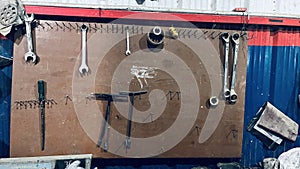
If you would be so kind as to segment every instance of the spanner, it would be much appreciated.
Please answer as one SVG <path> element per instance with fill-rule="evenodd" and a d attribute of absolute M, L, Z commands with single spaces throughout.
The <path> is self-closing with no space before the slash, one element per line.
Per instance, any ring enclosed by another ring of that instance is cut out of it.
<path fill-rule="evenodd" d="M 26 62 L 29 62 L 31 59 L 34 64 L 36 61 L 36 54 L 34 53 L 33 46 L 32 35 L 31 24 L 34 19 L 34 14 L 31 14 L 30 18 L 26 13 L 24 17 L 25 22 L 26 30 L 27 43 L 28 51 L 25 53 L 24 58 Z"/>
<path fill-rule="evenodd" d="M 127 56 L 131 54 L 130 50 L 130 46 L 129 35 L 129 31 L 127 27 L 126 32 L 126 50 L 125 55 Z"/>
<path fill-rule="evenodd" d="M 237 100 L 237 96 L 238 98 L 237 94 L 234 89 L 235 88 L 236 74 L 236 70 L 238 58 L 239 44 L 240 35 L 238 33 L 234 33 L 232 36 L 232 40 L 235 45 L 234 48 L 234 53 L 232 73 L 231 83 L 230 94 L 230 101 L 231 103 L 235 103 Z"/>
<path fill-rule="evenodd" d="M 228 62 L 229 46 L 229 42 L 230 36 L 228 32 L 224 33 L 221 36 L 225 43 L 225 48 L 224 65 L 224 79 L 223 84 L 224 82 L 223 87 L 223 94 L 225 98 L 225 99 L 229 98 L 230 94 L 230 89 L 229 91 L 227 82 L 228 74 Z"/>
<path fill-rule="evenodd" d="M 82 74 L 88 73 L 89 71 L 89 69 L 86 63 L 87 49 L 87 41 L 86 43 L 87 37 L 87 27 L 86 25 L 82 25 L 81 27 L 82 37 L 82 53 L 81 57 L 82 55 L 81 66 L 79 68 L 79 72 Z"/>

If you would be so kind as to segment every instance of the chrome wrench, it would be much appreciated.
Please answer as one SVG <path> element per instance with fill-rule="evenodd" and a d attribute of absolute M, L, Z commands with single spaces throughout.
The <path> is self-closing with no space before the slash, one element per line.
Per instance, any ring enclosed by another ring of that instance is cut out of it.
<path fill-rule="evenodd" d="M 82 74 L 88 73 L 89 71 L 89 69 L 86 63 L 87 51 L 87 41 L 86 43 L 87 37 L 87 27 L 86 25 L 82 25 L 81 27 L 82 37 L 82 53 L 81 58 L 82 56 L 81 60 L 82 58 L 81 62 L 81 66 L 79 68 L 79 72 Z"/>
<path fill-rule="evenodd" d="M 28 51 L 25 53 L 24 58 L 26 62 L 29 62 L 31 59 L 34 64 L 36 61 L 36 54 L 34 53 L 33 46 L 32 35 L 31 24 L 34 19 L 34 14 L 31 14 L 30 18 L 26 13 L 24 16 L 24 18 L 26 30 L 27 43 Z"/>
<path fill-rule="evenodd" d="M 229 42 L 230 36 L 228 32 L 227 33 L 223 33 L 221 36 L 225 43 L 225 47 L 224 64 L 224 75 L 223 84 L 224 82 L 223 87 L 223 94 L 226 100 L 227 99 L 228 99 L 230 95 L 230 90 L 228 88 L 227 77 L 228 79 L 228 63 L 229 47 Z"/>
<path fill-rule="evenodd" d="M 236 76 L 236 70 L 238 59 L 239 43 L 240 35 L 238 33 L 234 33 L 232 36 L 232 40 L 235 45 L 234 48 L 234 53 L 232 73 L 231 81 L 230 96 L 230 101 L 231 103 L 235 103 L 237 100 L 238 95 L 237 94 L 234 89 L 235 88 Z"/>
<path fill-rule="evenodd" d="M 125 55 L 127 56 L 131 54 L 130 50 L 130 46 L 129 35 L 129 31 L 127 27 L 126 32 L 126 50 Z"/>

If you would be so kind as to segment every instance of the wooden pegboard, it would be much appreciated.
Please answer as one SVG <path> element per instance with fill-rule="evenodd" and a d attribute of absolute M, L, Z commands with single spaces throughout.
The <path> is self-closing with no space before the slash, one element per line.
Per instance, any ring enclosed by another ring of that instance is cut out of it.
<path fill-rule="evenodd" d="M 125 56 L 126 41 L 125 32 L 126 25 L 87 23 L 89 28 L 88 37 L 88 64 L 91 70 L 87 76 L 81 76 L 78 69 L 80 63 L 81 41 L 80 23 L 68 22 L 40 21 L 40 25 L 35 28 L 35 46 L 39 60 L 36 65 L 25 63 L 23 56 L 27 48 L 25 36 L 15 45 L 13 79 L 11 122 L 11 157 L 26 156 L 91 153 L 96 157 L 102 157 L 106 158 L 119 157 L 240 157 L 242 144 L 244 105 L 245 87 L 246 79 L 247 41 L 241 37 L 237 71 L 237 81 L 236 88 L 239 98 L 236 104 L 227 104 L 222 97 L 222 65 L 224 53 L 223 43 L 218 37 L 225 30 L 209 30 L 193 28 L 178 28 L 179 38 L 174 40 L 167 35 L 162 50 L 150 50 L 147 45 L 146 34 L 152 27 L 139 25 L 130 26 L 130 44 L 132 55 Z M 134 122 L 132 126 L 132 137 L 139 139 L 149 138 L 161 135 L 157 141 L 150 144 L 139 143 L 133 139 L 131 149 L 124 148 L 124 143 L 127 124 L 128 103 L 113 103 L 111 112 L 109 142 L 109 152 L 105 152 L 100 148 L 96 146 L 99 136 L 102 120 L 101 112 L 105 112 L 106 102 L 91 100 L 86 98 L 91 92 L 104 93 L 115 93 L 125 89 L 132 90 L 147 90 L 148 93 L 135 99 Z M 45 151 L 40 150 L 39 108 L 35 107 L 15 105 L 15 102 L 37 99 L 37 82 L 40 78 L 47 82 L 47 98 L 54 100 L 56 104 L 49 104 L 46 110 L 46 136 Z M 133 66 L 153 68 L 156 75 L 152 78 L 138 80 L 131 73 Z M 213 94 L 220 98 L 219 106 L 215 108 L 208 108 L 207 101 Z M 232 46 L 230 46 L 230 65 L 232 65 Z M 163 31 L 168 32 L 168 27 L 162 27 Z M 176 124 L 175 130 L 170 129 Z M 168 135 L 164 133 L 171 130 Z"/>

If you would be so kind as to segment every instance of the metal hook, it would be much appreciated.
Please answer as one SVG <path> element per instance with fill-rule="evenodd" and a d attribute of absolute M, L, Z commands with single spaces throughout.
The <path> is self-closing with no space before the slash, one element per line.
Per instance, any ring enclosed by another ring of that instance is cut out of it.
<path fill-rule="evenodd" d="M 210 37 L 213 39 L 214 39 L 218 37 L 223 33 L 221 32 L 220 31 L 217 35 L 213 36 Z"/>
<path fill-rule="evenodd" d="M 65 100 L 65 105 L 67 105 L 68 100 L 71 101 L 72 101 L 71 97 L 68 95 L 67 95 L 64 97 L 66 101 Z M 87 97 L 88 97 L 88 96 L 87 95 Z"/>
<path fill-rule="evenodd" d="M 47 22 L 44 23 L 47 24 L 52 30 L 53 28 L 53 26 Z"/>
<path fill-rule="evenodd" d="M 65 28 L 67 28 L 70 32 L 71 30 L 71 28 L 67 26 L 63 21 L 62 23 Z"/>
<path fill-rule="evenodd" d="M 16 109 L 19 109 L 20 107 L 20 102 L 18 101 L 13 102 L 16 104 Z"/>
<path fill-rule="evenodd" d="M 59 22 L 55 22 L 55 23 L 57 27 L 57 31 L 58 31 L 58 27 L 59 28 L 64 30 L 62 26 L 57 23 Z"/>
<path fill-rule="evenodd" d="M 190 34 L 192 30 L 189 30 L 187 33 L 188 38 L 192 37 L 191 36 Z"/>
<path fill-rule="evenodd" d="M 196 37 L 197 39 L 197 36 L 198 30 L 195 30 L 193 34 L 195 39 Z"/>
<path fill-rule="evenodd" d="M 37 22 L 38 28 L 39 26 L 43 28 L 44 31 L 45 27 L 43 26 L 44 25 L 39 22 Z"/>
<path fill-rule="evenodd" d="M 89 31 L 90 33 L 93 28 L 94 32 L 98 31 L 97 30 L 96 28 L 92 27 L 92 26 L 89 22 L 88 26 L 89 24 L 88 29 L 89 27 Z"/>
<path fill-rule="evenodd" d="M 76 29 L 69 21 L 68 25 L 69 23 L 70 28 L 75 29 Z"/>
<path fill-rule="evenodd" d="M 76 32 L 77 32 L 81 29 L 81 25 L 80 27 L 78 23 L 75 23 L 76 27 Z"/>

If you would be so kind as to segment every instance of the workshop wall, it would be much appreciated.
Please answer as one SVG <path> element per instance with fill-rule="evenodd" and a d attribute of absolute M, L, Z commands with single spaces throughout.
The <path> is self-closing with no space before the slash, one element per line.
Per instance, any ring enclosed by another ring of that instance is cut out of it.
<path fill-rule="evenodd" d="M 236 30 L 209 29 L 200 29 L 196 27 L 178 27 L 179 39 L 170 38 L 168 32 L 169 26 L 161 26 L 166 33 L 164 47 L 152 49 L 147 46 L 147 33 L 158 23 L 148 22 L 152 26 L 146 26 L 137 24 L 127 25 L 116 23 L 84 23 L 89 27 L 88 38 L 88 64 L 91 72 L 85 76 L 79 74 L 81 44 L 81 22 L 65 22 L 40 20 L 34 32 L 36 49 L 39 59 L 37 64 L 26 63 L 23 56 L 26 51 L 26 38 L 22 39 L 20 43 L 15 45 L 15 57 L 14 62 L 12 100 L 17 103 L 12 107 L 11 120 L 11 157 L 64 154 L 92 153 L 96 157 L 108 158 L 133 157 L 140 157 L 144 155 L 167 158 L 176 157 L 221 157 L 241 157 L 243 123 L 244 101 L 247 56 L 247 41 L 245 37 L 240 37 L 240 49 L 238 53 L 239 60 L 237 65 L 236 88 L 239 98 L 235 104 L 227 104 L 222 97 L 222 61 L 224 57 L 224 45 L 220 36 L 224 32 L 229 32 L 232 36 Z M 138 141 L 133 141 L 130 151 L 124 147 L 128 111 L 128 102 L 120 110 L 121 103 L 114 103 L 111 109 L 111 133 L 108 138 L 109 152 L 104 151 L 96 145 L 99 138 L 102 117 L 100 111 L 105 112 L 105 102 L 86 98 L 93 92 L 102 93 L 116 93 L 126 90 L 126 86 L 131 91 L 146 89 L 150 92 L 136 99 L 135 114 L 142 122 L 132 124 L 132 136 L 146 140 L 157 135 L 163 135 L 158 141 L 151 142 L 154 146 L 137 146 Z M 37 82 L 40 78 L 47 82 L 47 92 L 46 125 L 46 132 L 45 151 L 41 150 L 39 115 L 39 109 L 32 100 L 37 100 Z M 126 28 L 130 31 L 130 46 L 132 53 L 129 57 L 125 55 L 126 43 Z M 137 70 L 145 70 L 155 73 L 150 73 L 154 78 L 146 76 L 139 79 L 133 73 Z M 211 96 L 217 96 L 220 100 L 218 106 L 210 108 L 206 103 Z M 170 146 L 168 140 L 177 141 L 177 135 L 186 134 L 178 144 L 168 151 L 164 148 Z M 233 43 L 230 43 L 229 75 L 233 66 Z M 169 136 L 164 136 L 174 124 L 181 125 Z M 177 65 L 176 55 L 190 68 L 182 68 L 183 63 Z M 201 99 L 194 97 L 198 89 L 201 94 Z M 189 69 L 193 69 L 192 74 L 182 75 Z M 194 107 L 199 108 L 193 118 Z M 190 125 L 189 129 L 185 131 L 186 125 Z M 177 121 L 183 119 L 182 124 Z M 72 98 L 67 100 L 66 95 Z M 160 106 L 165 102 L 165 107 Z M 194 81 L 189 78 L 195 77 Z"/>
<path fill-rule="evenodd" d="M 286 29 L 282 28 L 274 30 L 269 28 L 259 28 L 249 31 L 247 77 L 245 113 L 245 127 L 249 122 L 250 120 L 255 114 L 259 108 L 265 101 L 269 101 L 285 113 L 294 120 L 299 123 L 300 119 L 299 114 L 298 96 L 299 92 L 300 66 L 299 55 L 300 49 L 299 30 L 295 28 Z M 2 94 L 4 90 L 4 93 L 11 90 L 11 72 L 12 66 L 1 68 L 1 87 L 1 100 L 0 104 L 1 114 L 0 136 L 2 144 L 0 146 L 1 156 L 8 156 L 9 138 L 10 98 L 10 94 Z M 296 146 L 300 145 L 299 137 L 295 143 L 286 142 L 274 152 L 266 149 L 259 140 L 258 140 L 249 133 L 245 131 L 243 141 L 243 152 L 242 163 L 246 166 L 253 165 L 265 157 L 276 157 L 284 151 Z M 13 45 L 11 41 L 1 40 L 1 49 L 0 54 L 8 57 L 12 56 Z"/>
<path fill-rule="evenodd" d="M 259 28 L 249 31 L 248 52 L 247 81 L 246 89 L 245 122 L 243 144 L 243 157 L 242 161 L 243 165 L 248 166 L 255 164 L 267 157 L 273 157 L 277 158 L 281 153 L 295 147 L 300 146 L 300 142 L 299 135 L 296 142 L 285 141 L 276 151 L 271 151 L 266 148 L 263 143 L 246 131 L 246 127 L 261 106 L 267 101 L 271 102 L 275 106 L 296 122 L 300 123 L 300 112 L 298 98 L 300 86 L 299 84 L 300 78 L 300 46 L 299 29 L 295 28 L 280 28 L 276 29 L 264 28 Z"/>
<path fill-rule="evenodd" d="M 0 127 L 0 157 L 9 157 L 10 133 L 9 135 L 10 129 L 10 122 L 11 96 L 11 92 L 12 70 L 12 65 L 6 64 L 2 66 L 0 66 L 0 122 L 1 120 Z M 0 55 L 5 57 L 10 58 L 13 56 L 13 42 L 10 40 L 4 39 L 0 39 Z"/>

